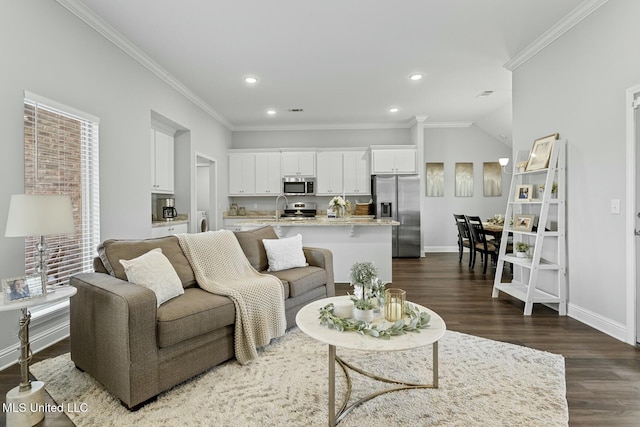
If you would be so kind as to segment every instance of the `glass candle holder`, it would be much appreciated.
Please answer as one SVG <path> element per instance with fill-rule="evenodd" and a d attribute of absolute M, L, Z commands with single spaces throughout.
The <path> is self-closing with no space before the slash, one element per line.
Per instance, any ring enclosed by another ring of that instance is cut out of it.
<path fill-rule="evenodd" d="M 404 318 L 404 307 L 406 295 L 406 291 L 401 289 L 393 288 L 385 290 L 385 304 L 384 311 L 385 319 L 391 322 L 395 322 Z"/>

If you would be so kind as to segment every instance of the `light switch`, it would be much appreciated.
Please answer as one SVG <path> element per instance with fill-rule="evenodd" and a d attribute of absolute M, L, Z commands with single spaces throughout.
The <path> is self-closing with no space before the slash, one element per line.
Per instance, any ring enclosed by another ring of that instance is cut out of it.
<path fill-rule="evenodd" d="M 620 214 L 620 199 L 611 199 L 611 213 L 614 214 Z"/>

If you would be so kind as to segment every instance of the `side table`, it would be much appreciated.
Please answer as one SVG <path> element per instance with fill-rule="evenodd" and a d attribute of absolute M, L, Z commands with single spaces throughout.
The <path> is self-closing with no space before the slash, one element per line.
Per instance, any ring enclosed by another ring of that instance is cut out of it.
<path fill-rule="evenodd" d="M 72 297 L 77 291 L 75 287 L 65 286 L 41 296 L 9 303 L 0 302 L 0 311 L 22 310 L 19 322 L 20 355 L 18 360 L 21 372 L 21 381 L 19 385 L 8 392 L 6 396 L 7 412 L 6 416 L 7 426 L 30 427 L 41 421 L 44 417 L 45 390 L 43 381 L 30 381 L 29 376 L 29 364 L 32 356 L 30 348 L 29 335 L 29 327 L 31 315 L 29 308 L 51 303 Z"/>

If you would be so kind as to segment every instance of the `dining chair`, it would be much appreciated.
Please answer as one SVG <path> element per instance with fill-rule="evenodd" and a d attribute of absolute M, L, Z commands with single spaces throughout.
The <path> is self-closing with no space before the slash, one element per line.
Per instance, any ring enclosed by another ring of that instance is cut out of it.
<path fill-rule="evenodd" d="M 465 216 L 465 218 L 469 228 L 473 250 L 473 254 L 470 267 L 472 270 L 475 265 L 476 253 L 480 253 L 483 264 L 483 274 L 486 274 L 487 267 L 489 262 L 496 263 L 499 248 L 496 244 L 495 240 L 489 240 L 484 230 L 481 218 L 478 216 Z"/>
<path fill-rule="evenodd" d="M 463 251 L 465 247 L 469 248 L 469 267 L 471 267 L 471 264 L 474 253 L 472 246 L 470 233 L 468 225 L 466 220 L 465 215 L 459 214 L 453 214 L 455 219 L 458 232 L 459 263 L 460 261 L 461 263 L 463 255 Z"/>

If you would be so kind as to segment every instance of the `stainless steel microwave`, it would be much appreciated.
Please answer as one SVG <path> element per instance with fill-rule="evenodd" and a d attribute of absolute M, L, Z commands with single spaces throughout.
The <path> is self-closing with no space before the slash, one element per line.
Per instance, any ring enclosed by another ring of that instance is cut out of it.
<path fill-rule="evenodd" d="M 307 177 L 288 176 L 283 178 L 283 195 L 315 195 L 315 178 Z"/>

